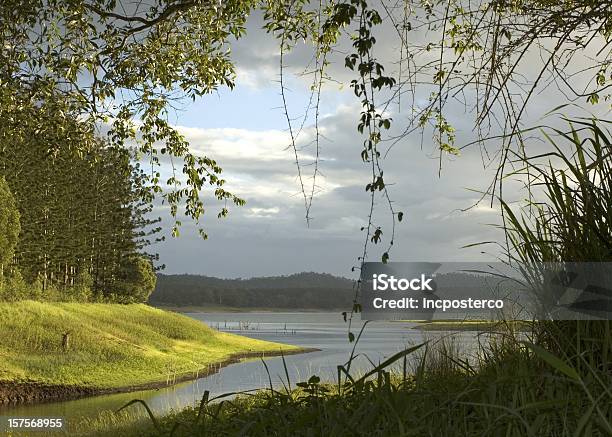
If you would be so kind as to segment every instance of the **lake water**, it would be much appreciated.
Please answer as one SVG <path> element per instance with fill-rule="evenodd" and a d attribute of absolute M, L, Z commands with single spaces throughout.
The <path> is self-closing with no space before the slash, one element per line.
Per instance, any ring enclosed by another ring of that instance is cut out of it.
<path fill-rule="evenodd" d="M 315 374 L 327 381 L 337 381 L 337 365 L 346 363 L 354 344 L 347 342 L 347 326 L 339 313 L 191 313 L 187 315 L 208 324 L 213 328 L 254 338 L 319 349 L 319 351 L 284 357 L 292 386 Z M 69 423 L 80 423 L 108 415 L 133 399 L 143 399 L 157 415 L 198 403 L 207 389 L 213 396 L 224 393 L 251 390 L 270 386 L 270 378 L 274 386 L 281 387 L 287 380 L 281 357 L 265 358 L 267 370 L 260 359 L 248 360 L 222 368 L 218 373 L 202 378 L 161 389 L 93 397 L 70 401 L 31 405 L 0 407 L 0 415 L 21 416 L 55 416 L 66 417 Z M 435 339 L 452 334 L 447 332 L 424 333 L 413 328 L 416 324 L 405 322 L 371 322 L 366 327 L 356 349 L 358 356 L 351 366 L 351 374 L 363 373 L 392 355 L 408 347 L 422 343 L 426 339 Z M 452 335 L 457 346 L 468 353 L 475 348 L 475 332 L 460 332 Z M 135 416 L 145 416 L 144 408 L 136 404 L 130 408 Z M 357 335 L 363 323 L 358 319 L 352 331 Z"/>

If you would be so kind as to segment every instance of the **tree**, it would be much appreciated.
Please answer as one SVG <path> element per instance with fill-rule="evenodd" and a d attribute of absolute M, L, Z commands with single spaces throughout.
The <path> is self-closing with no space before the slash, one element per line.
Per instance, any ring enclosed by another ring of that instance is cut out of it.
<path fill-rule="evenodd" d="M 15 200 L 4 178 L 0 176 L 0 278 L 2 278 L 4 272 L 5 266 L 11 263 L 14 254 L 14 250 L 18 240 L 20 231 L 19 213 L 16 206 Z"/>
<path fill-rule="evenodd" d="M 0 60 L 0 118 L 11 118 L 13 114 L 43 102 L 58 107 L 67 122 L 41 128 L 34 125 L 30 112 L 29 134 L 63 129 L 68 135 L 80 130 L 89 131 L 108 125 L 108 138 L 114 147 L 123 147 L 129 141 L 137 141 L 139 151 L 149 157 L 153 168 L 159 161 L 159 153 L 183 159 L 184 182 L 177 175 L 167 181 L 169 189 L 163 194 L 176 218 L 180 200 L 185 200 L 185 213 L 197 221 L 205 209 L 200 193 L 209 184 L 216 198 L 242 204 L 242 200 L 224 190 L 218 164 L 212 159 L 191 154 L 186 141 L 166 120 L 168 106 L 179 97 L 192 98 L 213 91 L 220 85 L 233 86 L 233 67 L 227 56 L 227 38 L 241 36 L 244 21 L 255 1 L 231 1 L 219 3 L 201 2 L 158 2 L 146 10 L 142 4 L 101 0 L 87 2 L 71 0 L 40 2 L 3 1 L 0 7 L 0 20 L 2 24 Z M 160 194 L 160 173 L 154 170 L 149 176 L 150 190 Z M 17 133 L 5 130 L 2 135 L 9 140 Z M 124 15 L 125 6 L 134 16 Z M 178 219 L 174 231 L 178 233 Z M 228 213 L 223 207 L 222 216 Z"/>
<path fill-rule="evenodd" d="M 118 296 L 118 301 L 129 302 L 146 302 L 155 288 L 157 279 L 152 265 L 150 260 L 141 256 L 134 256 L 124 265 L 120 279 L 115 284 L 115 291 Z"/>

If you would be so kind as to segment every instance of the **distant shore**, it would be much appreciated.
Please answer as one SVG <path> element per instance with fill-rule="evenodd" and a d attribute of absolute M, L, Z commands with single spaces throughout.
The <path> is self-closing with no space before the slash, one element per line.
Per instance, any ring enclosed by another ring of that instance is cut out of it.
<path fill-rule="evenodd" d="M 330 313 L 341 313 L 342 311 L 346 311 L 346 308 L 328 309 L 306 308 L 280 308 L 258 307 L 237 307 L 217 305 L 203 306 L 174 306 L 170 305 L 150 304 L 153 306 L 162 310 L 183 313 L 195 313 L 199 312 L 208 313 L 289 313 L 319 313 L 323 312 Z"/>
<path fill-rule="evenodd" d="M 517 331 L 525 331 L 529 330 L 529 323 L 522 321 L 495 321 L 473 320 L 465 321 L 457 320 L 455 321 L 440 321 L 420 322 L 411 329 L 415 329 L 425 331 L 477 331 L 482 332 L 498 330 L 502 328 L 511 328 Z"/>

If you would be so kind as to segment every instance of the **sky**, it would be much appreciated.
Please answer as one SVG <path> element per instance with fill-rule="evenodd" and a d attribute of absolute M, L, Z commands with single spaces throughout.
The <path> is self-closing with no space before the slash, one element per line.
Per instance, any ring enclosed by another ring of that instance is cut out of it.
<path fill-rule="evenodd" d="M 369 196 L 364 187 L 368 180 L 368 166 L 359 158 L 363 140 L 356 128 L 360 105 L 346 82 L 352 77 L 343 67 L 343 56 L 336 56 L 329 73 L 346 84 L 329 83 L 324 89 L 320 111 L 321 147 L 320 176 L 312 205 L 310 225 L 305 220 L 304 202 L 301 192 L 280 95 L 277 42 L 260 29 L 261 20 L 254 16 L 247 28 L 248 37 L 232 45 L 232 55 L 238 72 L 235 90 L 222 89 L 217 93 L 203 97 L 171 114 L 171 120 L 190 142 L 194 152 L 214 158 L 222 167 L 227 189 L 247 201 L 245 207 L 231 207 L 228 218 L 217 219 L 218 206 L 206 192 L 210 206 L 201 223 L 209 236 L 205 242 L 198 236 L 195 224 L 184 219 L 180 238 L 169 237 L 151 249 L 160 253 L 160 262 L 166 265 L 165 274 L 188 273 L 230 278 L 281 275 L 305 271 L 323 272 L 355 278 L 351 268 L 357 265 L 364 244 L 364 234 L 360 229 L 367 224 Z M 490 261 L 500 255 L 497 245 L 463 247 L 483 241 L 503 241 L 503 235 L 497 227 L 501 221 L 499 208 L 486 200 L 477 203 L 493 179 L 495 167 L 484 165 L 479 147 L 466 148 L 459 157 L 443 157 L 442 174 L 438 174 L 439 156 L 429 137 L 416 134 L 406 138 L 392 147 L 384 160 L 385 176 L 396 211 L 403 211 L 404 217 L 397 227 L 390 261 Z M 310 95 L 308 78 L 287 74 L 288 106 L 295 125 L 299 124 Z M 379 200 L 376 207 L 375 221 L 383 226 L 383 243 L 371 247 L 369 260 L 378 261 L 390 238 L 389 214 L 383 202 Z M 534 121 L 563 98 L 557 93 L 550 91 L 536 97 L 527 118 Z M 475 135 L 461 104 L 451 108 L 459 141 L 467 141 Z M 304 164 L 310 163 L 314 152 L 313 146 L 305 147 L 315 137 L 311 117 L 298 137 Z M 302 71 L 310 60 L 311 50 L 301 47 L 286 58 L 290 73 Z M 395 59 L 398 46 L 383 40 L 393 29 L 381 28 L 380 59 Z M 397 129 L 404 127 L 411 108 L 393 107 L 388 110 Z M 312 165 L 302 167 L 305 185 L 311 185 Z M 164 206 L 155 208 L 170 229 Z M 515 189 L 507 195 L 521 199 L 521 190 Z M 385 152 L 389 142 L 381 146 Z"/>

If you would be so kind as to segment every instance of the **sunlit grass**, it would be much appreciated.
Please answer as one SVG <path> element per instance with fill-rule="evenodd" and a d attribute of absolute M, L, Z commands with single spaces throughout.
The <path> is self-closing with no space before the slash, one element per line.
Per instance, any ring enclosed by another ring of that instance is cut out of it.
<path fill-rule="evenodd" d="M 259 352 L 278 352 L 280 348 L 287 351 L 297 349 L 293 346 L 251 339 L 212 330 L 200 322 L 182 315 L 164 311 L 140 304 L 126 305 L 111 304 L 47 303 L 25 301 L 0 304 L 0 381 L 27 381 L 54 384 L 111 388 L 159 382 L 206 370 L 207 366 L 223 361 L 234 355 Z M 62 348 L 62 337 L 69 332 L 69 343 L 67 351 Z"/>

